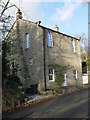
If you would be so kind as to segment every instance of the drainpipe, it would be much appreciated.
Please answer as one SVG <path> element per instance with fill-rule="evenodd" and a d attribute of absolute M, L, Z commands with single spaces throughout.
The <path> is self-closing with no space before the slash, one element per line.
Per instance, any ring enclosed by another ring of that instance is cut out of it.
<path fill-rule="evenodd" d="M 44 79 L 45 91 L 47 90 L 46 81 L 46 49 L 45 36 L 45 29 L 43 27 L 43 50 L 44 60 L 43 58 L 44 62 Z"/>

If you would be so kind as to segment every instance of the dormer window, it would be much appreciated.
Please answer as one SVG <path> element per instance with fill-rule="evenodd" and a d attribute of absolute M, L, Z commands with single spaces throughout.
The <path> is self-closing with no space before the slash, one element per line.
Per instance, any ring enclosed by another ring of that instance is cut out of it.
<path fill-rule="evenodd" d="M 47 34 L 48 46 L 49 47 L 53 47 L 53 44 L 52 35 L 49 31 Z"/>
<path fill-rule="evenodd" d="M 29 35 L 30 34 L 26 33 L 25 38 L 25 49 L 28 49 L 29 47 Z"/>

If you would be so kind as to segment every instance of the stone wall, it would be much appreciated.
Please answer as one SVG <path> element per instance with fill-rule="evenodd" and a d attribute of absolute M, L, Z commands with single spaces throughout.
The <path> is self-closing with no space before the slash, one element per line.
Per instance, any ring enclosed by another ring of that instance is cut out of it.
<path fill-rule="evenodd" d="M 82 71 L 81 68 L 81 60 L 80 45 L 80 41 L 76 39 L 74 39 L 75 41 L 76 51 L 74 54 L 72 51 L 72 38 L 58 33 L 56 32 L 51 31 L 49 30 L 51 32 L 53 41 L 54 42 L 54 46 L 52 47 L 47 47 L 47 38 L 46 41 L 46 64 L 47 68 L 46 69 L 47 77 L 47 81 L 48 85 L 47 83 L 48 89 L 51 85 L 51 83 L 53 87 L 54 83 L 55 82 L 51 82 L 49 81 L 48 72 L 48 65 L 53 64 L 61 65 L 66 66 L 68 66 L 69 64 L 69 66 L 66 73 L 67 85 L 71 86 L 74 85 L 75 87 L 76 83 L 78 85 L 82 84 L 81 71 Z M 77 70 L 78 71 L 77 75 L 78 77 L 77 82 L 73 77 L 73 70 Z M 46 36 L 47 34 L 48 30 L 46 30 Z"/>
<path fill-rule="evenodd" d="M 24 86 L 25 85 L 27 81 L 27 87 L 28 87 L 32 84 L 38 84 L 43 88 L 41 89 L 45 89 L 44 76 L 44 47 L 43 45 L 44 33 L 43 29 L 45 29 L 45 55 L 46 61 L 45 59 L 46 71 L 46 80 L 47 88 L 51 88 L 54 87 L 54 82 L 49 82 L 48 71 L 49 70 L 48 65 L 53 64 L 57 64 L 66 66 L 69 65 L 70 67 L 71 68 L 67 69 L 67 85 L 76 85 L 76 81 L 73 78 L 73 70 L 77 70 L 78 72 L 78 78 L 77 82 L 79 85 L 82 81 L 81 80 L 81 64 L 80 45 L 80 41 L 76 39 L 73 40 L 75 40 L 76 48 L 76 53 L 73 53 L 72 50 L 71 37 L 66 36 L 56 32 L 49 30 L 51 32 L 53 41 L 54 42 L 54 46 L 51 48 L 47 46 L 47 35 L 48 29 L 37 25 L 37 24 L 33 22 L 20 19 L 18 20 L 17 20 L 13 26 L 13 28 L 9 34 L 8 35 L 6 40 L 8 41 L 6 42 L 12 41 L 12 54 L 7 54 L 7 57 L 10 61 L 11 64 L 14 59 L 17 70 L 17 74 L 21 80 Z M 25 49 L 25 34 L 28 33 L 30 41 L 29 42 L 29 48 L 27 49 Z M 28 72 L 28 78 L 26 82 L 25 80 L 25 64 L 26 64 L 26 68 Z M 34 61 L 33 62 L 32 65 L 30 65 L 30 60 Z M 24 64 L 23 59 L 23 57 L 26 63 Z M 24 52 L 21 52 L 22 51 Z"/>

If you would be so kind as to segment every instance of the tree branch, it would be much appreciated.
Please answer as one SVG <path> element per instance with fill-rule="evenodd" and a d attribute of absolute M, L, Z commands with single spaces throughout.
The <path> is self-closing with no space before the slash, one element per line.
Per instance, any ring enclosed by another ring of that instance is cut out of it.
<path fill-rule="evenodd" d="M 7 7 L 10 2 L 10 0 L 8 0 L 1 13 L 0 18 L 0 20 L 2 16 L 7 8 Z"/>
<path fill-rule="evenodd" d="M 8 0 L 2 11 L 0 17 L 0 21 L 1 19 L 1 18 L 5 11 L 10 8 L 14 6 L 18 9 L 20 9 L 14 4 L 13 4 L 9 6 L 8 5 L 10 2 L 10 0 Z"/>
<path fill-rule="evenodd" d="M 14 4 L 8 7 L 7 8 L 7 9 L 12 7 L 15 6 L 18 10 L 19 8 Z"/>

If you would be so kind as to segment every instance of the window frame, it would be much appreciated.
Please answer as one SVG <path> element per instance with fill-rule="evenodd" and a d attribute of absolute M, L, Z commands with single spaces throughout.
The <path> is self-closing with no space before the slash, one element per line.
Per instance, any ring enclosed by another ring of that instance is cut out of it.
<path fill-rule="evenodd" d="M 32 65 L 33 65 L 33 59 L 31 57 L 29 60 L 29 64 Z"/>
<path fill-rule="evenodd" d="M 17 69 L 16 64 L 16 60 L 13 60 L 11 63 L 10 67 L 11 71 L 11 74 L 16 76 L 17 74 Z"/>
<path fill-rule="evenodd" d="M 52 73 L 49 72 L 49 79 L 50 78 L 50 76 L 54 79 L 50 79 L 49 80 L 49 82 L 54 82 L 55 81 L 54 74 L 54 69 L 49 69 L 49 71 L 52 70 Z"/>
<path fill-rule="evenodd" d="M 72 52 L 75 53 L 76 53 L 76 46 L 75 41 L 72 37 Z"/>
<path fill-rule="evenodd" d="M 12 41 L 9 41 L 9 53 L 11 56 L 12 52 Z"/>
<path fill-rule="evenodd" d="M 87 66 L 86 62 L 82 62 L 82 74 L 87 74 Z"/>
<path fill-rule="evenodd" d="M 30 42 L 30 38 L 29 33 L 26 33 L 25 36 L 25 49 L 27 49 L 31 46 L 29 44 Z"/>
<path fill-rule="evenodd" d="M 76 81 L 78 77 L 77 74 L 77 70 L 73 70 L 73 77 Z"/>
<path fill-rule="evenodd" d="M 53 47 L 53 42 L 52 35 L 50 31 L 48 31 L 47 34 L 47 46 L 49 47 Z"/>
<path fill-rule="evenodd" d="M 67 85 L 66 79 L 67 81 L 66 77 L 66 73 L 64 73 L 63 76 L 63 81 L 62 85 L 64 86 L 68 86 Z"/>

